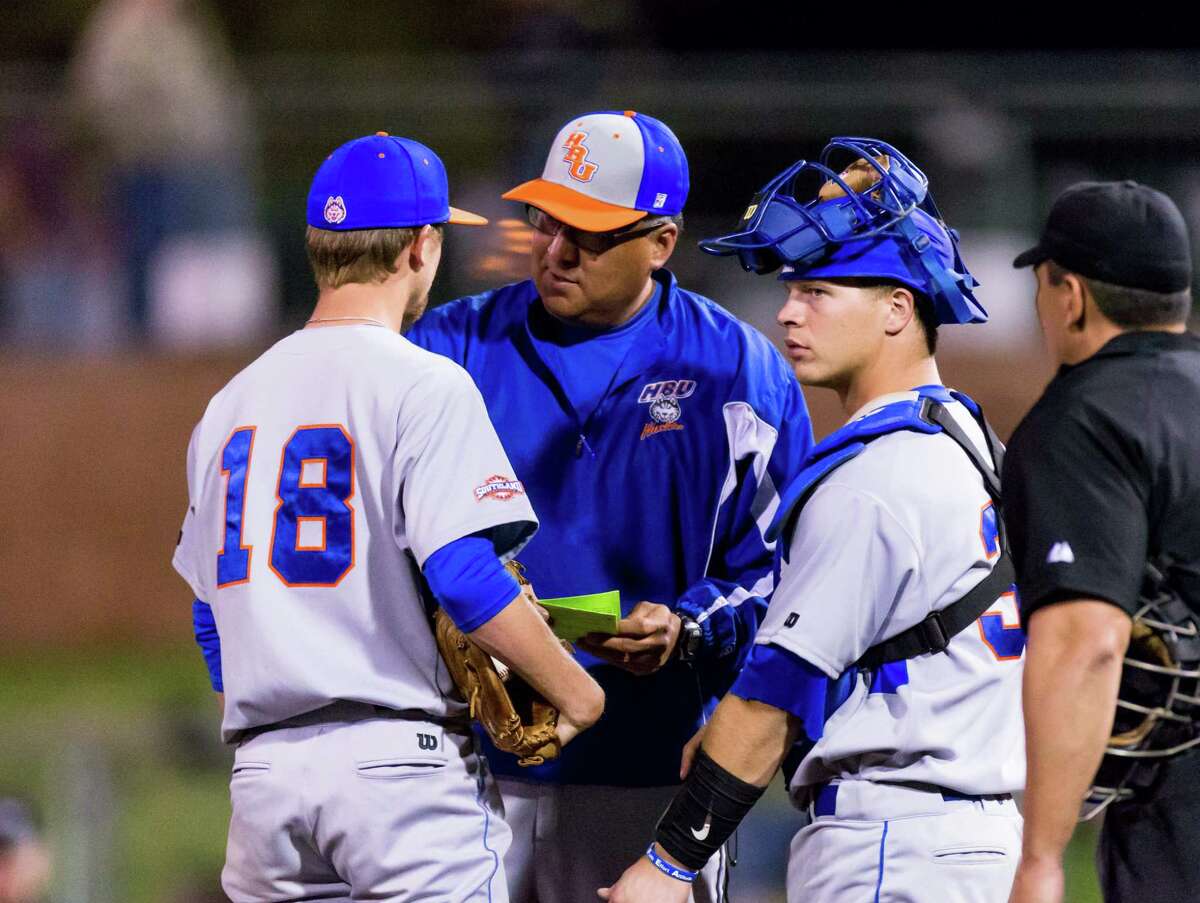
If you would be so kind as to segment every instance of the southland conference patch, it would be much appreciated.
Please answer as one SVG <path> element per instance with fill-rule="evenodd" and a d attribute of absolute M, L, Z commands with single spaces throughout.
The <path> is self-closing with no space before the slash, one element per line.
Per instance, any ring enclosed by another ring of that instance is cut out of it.
<path fill-rule="evenodd" d="M 492 499 L 500 501 L 506 501 L 518 495 L 525 494 L 522 482 L 496 473 L 486 478 L 483 484 L 475 487 L 474 492 L 477 503 L 486 499 Z"/>
<path fill-rule="evenodd" d="M 650 383 L 644 386 L 638 398 L 638 404 L 647 404 L 651 422 L 644 424 L 640 439 L 643 440 L 649 436 L 664 432 L 683 429 L 685 425 L 679 422 L 683 412 L 680 401 L 692 395 L 696 387 L 696 381 L 685 379 L 676 379 Z"/>

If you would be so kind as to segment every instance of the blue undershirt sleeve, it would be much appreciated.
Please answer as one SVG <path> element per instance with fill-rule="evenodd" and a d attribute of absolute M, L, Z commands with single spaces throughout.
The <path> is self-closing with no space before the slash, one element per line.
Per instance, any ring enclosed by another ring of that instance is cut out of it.
<path fill-rule="evenodd" d="M 729 692 L 743 699 L 762 702 L 790 713 L 800 720 L 808 740 L 814 742 L 822 737 L 824 724 L 831 704 L 839 693 L 841 681 L 832 681 L 823 671 L 791 652 L 770 644 L 756 644 Z"/>
<path fill-rule="evenodd" d="M 209 673 L 210 681 L 213 690 L 219 693 L 223 692 L 220 639 L 211 606 L 196 598 L 193 603 L 193 626 L 195 640 L 200 649 Z"/>
<path fill-rule="evenodd" d="M 471 535 L 454 541 L 435 551 L 425 562 L 423 573 L 436 599 L 461 631 L 469 633 L 479 628 L 506 607 L 519 593 L 520 587 L 516 580 L 500 563 L 490 539 L 479 535 Z"/>

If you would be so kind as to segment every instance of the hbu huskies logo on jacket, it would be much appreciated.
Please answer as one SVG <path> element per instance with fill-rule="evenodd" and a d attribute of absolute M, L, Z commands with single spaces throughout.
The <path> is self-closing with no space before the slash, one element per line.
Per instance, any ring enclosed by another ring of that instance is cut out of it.
<path fill-rule="evenodd" d="M 692 396 L 696 387 L 696 381 L 685 379 L 676 379 L 650 383 L 644 386 L 638 398 L 638 404 L 649 404 L 649 412 L 652 422 L 644 425 L 640 438 L 644 440 L 648 436 L 663 432 L 683 429 L 684 425 L 678 422 L 682 414 L 680 400 Z"/>

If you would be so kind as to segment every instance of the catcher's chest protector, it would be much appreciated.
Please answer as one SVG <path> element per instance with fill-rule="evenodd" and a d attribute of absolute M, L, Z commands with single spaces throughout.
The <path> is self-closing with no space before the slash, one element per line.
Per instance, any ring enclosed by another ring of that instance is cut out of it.
<path fill-rule="evenodd" d="M 887 663 L 945 650 L 951 638 L 979 618 L 1016 579 L 1001 515 L 1000 474 L 1004 450 L 976 403 L 966 395 L 939 387 L 921 387 L 915 400 L 892 403 L 841 428 L 816 446 L 807 466 L 782 495 L 781 505 L 766 535 L 772 542 L 791 532 L 803 506 L 823 480 L 866 448 L 868 442 L 903 429 L 929 434 L 944 433 L 961 447 L 979 473 L 996 509 L 1001 553 L 989 575 L 959 600 L 929 615 L 924 621 L 869 649 L 854 665 L 861 668 L 874 668 Z M 983 458 L 943 405 L 957 400 L 971 412 L 983 430 L 994 465 Z M 789 542 L 777 543 L 777 570 L 788 554 Z"/>

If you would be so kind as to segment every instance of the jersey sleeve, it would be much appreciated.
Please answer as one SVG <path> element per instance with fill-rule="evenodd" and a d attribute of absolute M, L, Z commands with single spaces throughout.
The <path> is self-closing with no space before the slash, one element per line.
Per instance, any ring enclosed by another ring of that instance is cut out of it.
<path fill-rule="evenodd" d="M 423 573 L 435 598 L 461 631 L 470 633 L 482 626 L 515 599 L 520 592 L 520 584 L 499 562 L 490 539 L 472 536 L 458 539 L 436 551 L 426 560 Z"/>
<path fill-rule="evenodd" d="M 1113 429 L 1103 418 L 1083 412 L 1052 421 L 1042 417 L 1019 430 L 1005 457 L 1003 479 L 1004 514 L 1017 571 L 1018 596 L 1024 618 L 1046 604 L 1072 598 L 1097 598 L 1134 612 L 1147 555 L 1149 526 L 1147 510 L 1149 487 L 1140 475 L 1139 454 L 1134 441 Z"/>
<path fill-rule="evenodd" d="M 837 685 L 824 672 L 783 648 L 768 644 L 756 644 L 730 690 L 732 694 L 749 701 L 758 701 L 790 713 L 801 722 L 804 733 L 802 740 L 813 742 L 821 738 L 824 725 L 830 713 L 830 702 Z"/>
<path fill-rule="evenodd" d="M 799 515 L 780 574 L 780 578 L 758 636 L 758 643 L 771 643 L 820 668 L 829 678 L 837 678 L 872 646 L 908 625 L 893 625 L 904 594 L 920 587 L 922 579 L 918 543 L 878 497 L 841 482 L 828 482 L 817 489 Z"/>
<path fill-rule="evenodd" d="M 211 687 L 216 692 L 220 693 L 224 692 L 222 671 L 220 638 L 211 606 L 199 599 L 193 601 L 193 629 L 195 641 L 201 652 L 209 674 Z"/>
<path fill-rule="evenodd" d="M 422 568 L 435 551 L 464 536 L 480 533 L 491 539 L 497 556 L 504 562 L 515 556 L 536 531 L 537 521 L 522 484 L 513 469 L 490 420 L 481 395 L 468 374 L 456 365 L 445 364 L 430 373 L 405 399 L 401 406 L 396 463 L 405 540 Z"/>
<path fill-rule="evenodd" d="M 208 578 L 213 575 L 205 570 L 202 552 L 203 547 L 196 515 L 196 506 L 200 493 L 200 475 L 198 464 L 198 450 L 200 430 L 199 424 L 194 430 L 188 447 L 187 464 L 188 505 L 178 537 L 172 560 L 173 567 L 188 584 L 196 599 L 212 599 L 211 587 Z M 216 569 L 214 559 L 209 570 Z"/>
<path fill-rule="evenodd" d="M 707 574 L 680 597 L 675 609 L 699 622 L 703 636 L 700 657 L 708 662 L 704 680 L 730 681 L 747 657 L 774 586 L 774 544 L 764 537 L 778 507 L 780 490 L 794 478 L 812 443 L 811 427 L 802 393 L 789 372 L 772 373 L 775 392 L 747 392 L 748 401 L 728 403 L 723 409 L 730 468 L 720 501 Z M 719 696 L 729 684 L 712 687 Z"/>

